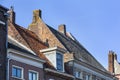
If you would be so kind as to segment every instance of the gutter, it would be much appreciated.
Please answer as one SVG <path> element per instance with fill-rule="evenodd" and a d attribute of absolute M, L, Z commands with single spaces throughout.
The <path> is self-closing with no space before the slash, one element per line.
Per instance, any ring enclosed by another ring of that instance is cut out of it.
<path fill-rule="evenodd" d="M 51 72 L 62 75 L 69 77 L 74 79 L 75 77 L 66 73 L 61 72 L 57 71 L 47 68 L 45 68 L 45 71 Z"/>

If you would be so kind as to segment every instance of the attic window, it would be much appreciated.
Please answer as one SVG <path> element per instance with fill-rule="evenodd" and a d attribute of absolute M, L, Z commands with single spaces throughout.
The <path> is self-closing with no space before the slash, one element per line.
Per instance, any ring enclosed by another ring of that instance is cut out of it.
<path fill-rule="evenodd" d="M 63 55 L 59 53 L 57 53 L 56 56 L 56 62 L 57 70 L 59 71 L 63 71 Z"/>

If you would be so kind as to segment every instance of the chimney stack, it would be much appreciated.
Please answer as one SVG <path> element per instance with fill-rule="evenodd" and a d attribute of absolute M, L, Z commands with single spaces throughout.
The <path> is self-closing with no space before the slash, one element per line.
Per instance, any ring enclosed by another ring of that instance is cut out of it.
<path fill-rule="evenodd" d="M 114 73 L 114 60 L 117 60 L 117 56 L 113 51 L 109 51 L 108 58 L 108 70 L 112 73 Z"/>
<path fill-rule="evenodd" d="M 66 25 L 65 24 L 61 24 L 60 26 L 59 24 L 58 31 L 64 34 L 65 36 L 66 34 Z"/>
<path fill-rule="evenodd" d="M 9 15 L 9 20 L 10 22 L 15 23 L 15 15 L 16 17 L 13 6 L 11 6 L 10 10 L 8 12 L 10 16 Z"/>
<path fill-rule="evenodd" d="M 33 13 L 33 18 L 32 23 L 38 22 L 37 21 L 40 17 L 41 19 L 41 10 L 34 10 Z"/>

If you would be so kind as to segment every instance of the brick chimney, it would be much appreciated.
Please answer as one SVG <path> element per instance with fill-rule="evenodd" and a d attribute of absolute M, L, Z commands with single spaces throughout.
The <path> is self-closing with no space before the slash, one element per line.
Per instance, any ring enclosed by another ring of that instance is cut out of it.
<path fill-rule="evenodd" d="M 15 14 L 13 6 L 12 5 L 8 12 L 9 14 L 9 21 L 13 23 L 14 25 L 15 21 L 15 18 L 16 14 Z"/>
<path fill-rule="evenodd" d="M 65 24 L 61 24 L 60 26 L 59 24 L 58 31 L 64 34 L 65 36 L 66 34 L 66 25 Z"/>
<path fill-rule="evenodd" d="M 116 59 L 117 61 L 117 56 L 113 51 L 109 51 L 108 58 L 108 70 L 112 73 L 114 73 L 114 60 Z"/>
<path fill-rule="evenodd" d="M 32 23 L 38 22 L 37 21 L 40 17 L 41 19 L 41 10 L 34 10 L 33 13 L 33 18 Z"/>

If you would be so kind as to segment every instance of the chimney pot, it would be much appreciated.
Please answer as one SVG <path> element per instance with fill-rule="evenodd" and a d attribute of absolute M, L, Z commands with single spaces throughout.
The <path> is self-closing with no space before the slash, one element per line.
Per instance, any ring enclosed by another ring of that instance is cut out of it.
<path fill-rule="evenodd" d="M 12 5 L 8 12 L 9 16 L 10 14 L 9 18 L 10 22 L 15 23 L 15 18 L 16 14 L 15 14 L 13 6 Z"/>

